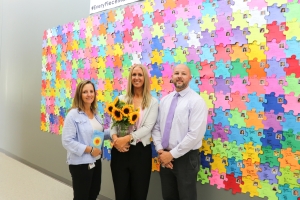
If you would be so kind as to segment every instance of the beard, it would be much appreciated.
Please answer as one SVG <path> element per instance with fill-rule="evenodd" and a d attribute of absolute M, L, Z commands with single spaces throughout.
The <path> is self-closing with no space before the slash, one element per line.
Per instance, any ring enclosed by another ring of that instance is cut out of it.
<path fill-rule="evenodd" d="M 183 89 L 187 87 L 187 83 L 186 85 L 183 81 L 182 85 L 178 85 L 176 81 L 172 83 L 174 84 L 174 86 L 178 89 Z"/>

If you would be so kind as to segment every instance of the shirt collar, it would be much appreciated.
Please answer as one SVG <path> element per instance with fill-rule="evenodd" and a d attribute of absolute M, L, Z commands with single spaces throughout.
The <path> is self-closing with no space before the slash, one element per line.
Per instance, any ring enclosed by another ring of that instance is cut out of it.
<path fill-rule="evenodd" d="M 185 96 L 190 90 L 190 87 L 189 86 L 183 90 L 179 92 L 177 93 L 179 93 L 181 97 Z M 174 92 L 174 96 L 177 92 L 176 89 Z"/>

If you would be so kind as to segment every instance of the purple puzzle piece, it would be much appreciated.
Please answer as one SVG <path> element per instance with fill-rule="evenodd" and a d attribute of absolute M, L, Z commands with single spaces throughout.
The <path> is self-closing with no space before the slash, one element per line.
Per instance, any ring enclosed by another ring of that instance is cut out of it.
<path fill-rule="evenodd" d="M 177 34 L 176 37 L 176 39 L 175 43 L 177 48 L 179 47 L 186 48 L 188 47 L 187 39 L 185 39 L 186 35 L 188 38 L 188 35 Z"/>
<path fill-rule="evenodd" d="M 200 42 L 201 42 L 201 46 L 205 46 L 203 45 L 207 44 L 207 46 L 210 46 L 214 45 L 214 37 L 211 37 L 212 34 L 216 35 L 215 34 L 215 33 L 213 30 L 211 33 L 206 30 L 207 31 L 202 31 L 201 34 L 202 34 L 202 38 Z"/>
<path fill-rule="evenodd" d="M 274 130 L 274 132 L 276 132 L 280 130 L 282 130 L 282 125 L 281 127 L 280 121 L 277 120 L 277 115 L 274 114 L 274 112 L 265 112 L 266 120 L 264 120 L 262 121 L 264 125 L 264 128 L 267 129 L 271 128 L 271 126 Z"/>
<path fill-rule="evenodd" d="M 287 11 L 286 5 L 284 3 L 281 7 L 277 7 L 277 4 L 273 4 L 272 6 L 268 6 L 269 15 L 268 15 L 264 18 L 267 20 L 267 24 L 272 24 L 273 21 L 276 21 L 278 25 L 279 24 L 283 22 L 286 22 L 286 17 L 285 19 L 284 13 Z M 286 11 L 284 12 L 282 12 L 283 8 Z"/>
<path fill-rule="evenodd" d="M 151 27 L 144 26 L 143 31 L 142 38 L 146 39 L 147 37 L 148 40 L 152 39 Z"/>
<path fill-rule="evenodd" d="M 261 171 L 259 171 L 257 172 L 259 176 L 259 179 L 262 180 L 269 180 L 269 183 L 272 184 L 276 184 L 278 183 L 278 179 L 275 177 L 281 175 L 281 173 L 279 171 L 279 167 L 275 166 L 271 168 L 269 165 L 269 163 L 264 163 L 266 164 L 260 164 Z"/>
<path fill-rule="evenodd" d="M 193 31 L 197 33 L 201 31 L 200 26 L 198 20 L 198 18 L 197 20 L 194 16 L 193 18 L 191 18 L 187 21 L 189 21 L 188 31 L 191 32 Z"/>
<path fill-rule="evenodd" d="M 230 85 L 231 80 L 229 78 L 225 79 L 224 80 L 222 76 L 218 77 L 215 78 L 216 84 L 214 86 L 214 91 L 217 92 L 223 91 L 223 94 L 229 93 L 231 92 Z M 229 84 L 226 84 L 227 80 L 229 80 Z"/>
<path fill-rule="evenodd" d="M 188 62 L 193 61 L 195 62 L 193 63 L 200 62 L 200 57 L 199 55 L 201 51 L 200 47 L 196 49 L 192 47 L 189 47 L 188 50 L 188 55 L 186 57 Z"/>
<path fill-rule="evenodd" d="M 276 61 L 276 59 L 272 58 L 274 59 L 269 59 L 268 58 L 267 63 L 269 67 L 267 68 L 265 68 L 265 70 L 267 73 L 267 77 L 270 77 L 274 75 L 278 78 L 280 77 L 284 77 L 286 76 L 286 72 L 284 70 L 285 66 L 286 68 L 288 64 L 286 63 L 286 59 L 281 59 L 280 61 Z M 284 63 L 284 67 L 279 65 L 283 65 L 282 63 Z"/>
<path fill-rule="evenodd" d="M 232 28 L 230 22 L 232 19 L 231 15 L 221 15 L 219 16 L 218 17 L 218 21 L 216 24 L 215 22 L 216 30 L 222 29 L 223 28 L 225 30 L 231 30 Z"/>
<path fill-rule="evenodd" d="M 164 10 L 164 8 L 163 1 L 158 1 L 160 0 L 156 1 L 155 1 L 154 5 L 154 9 L 155 11 L 158 10 L 159 11 Z"/>
<path fill-rule="evenodd" d="M 234 3 L 233 2 L 232 0 L 231 1 L 230 5 L 228 2 L 230 1 L 218 1 L 218 5 L 219 5 L 216 9 L 216 11 L 218 16 L 221 15 L 230 15 L 232 14 L 232 10 L 230 6 Z"/>
<path fill-rule="evenodd" d="M 175 35 L 175 30 L 173 26 L 172 28 L 173 24 L 171 23 L 166 23 L 164 24 L 165 28 L 163 31 L 164 31 L 164 35 Z"/>
<path fill-rule="evenodd" d="M 214 139 L 222 138 L 221 139 L 222 142 L 227 141 L 228 141 L 228 137 L 227 134 L 230 133 L 229 126 L 227 126 L 223 127 L 221 123 L 220 123 L 216 125 L 214 125 L 214 131 L 212 132 L 213 138 Z M 226 127 L 227 131 L 226 133 L 225 129 Z"/>
<path fill-rule="evenodd" d="M 241 46 L 248 43 L 248 41 L 246 37 L 245 30 L 247 34 L 248 32 L 248 28 L 246 28 L 242 30 L 241 31 L 239 27 L 238 27 L 234 29 L 232 29 L 232 34 L 230 40 L 231 40 L 231 44 L 234 44 L 238 42 L 240 46 Z"/>

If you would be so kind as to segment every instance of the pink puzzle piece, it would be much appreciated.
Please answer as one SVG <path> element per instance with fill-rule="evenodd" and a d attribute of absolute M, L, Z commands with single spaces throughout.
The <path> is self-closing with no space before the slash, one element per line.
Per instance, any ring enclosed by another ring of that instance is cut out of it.
<path fill-rule="evenodd" d="M 174 41 L 175 36 L 166 35 L 165 37 L 164 35 L 164 41 L 163 45 L 164 49 L 168 49 L 167 48 L 171 49 L 176 48 Z"/>
<path fill-rule="evenodd" d="M 142 52 L 142 44 L 141 46 L 139 41 L 132 41 L 132 48 L 133 52 Z"/>
<path fill-rule="evenodd" d="M 162 73 L 162 77 L 166 77 L 171 78 L 173 72 L 170 64 L 167 62 L 168 63 L 163 63 L 162 66 L 163 68 Z"/>
<path fill-rule="evenodd" d="M 294 115 L 297 115 L 297 113 L 300 113 L 300 95 L 296 96 L 293 94 L 295 93 L 285 94 L 285 100 L 288 102 L 285 104 L 283 104 L 284 112 L 294 111 Z"/>
<path fill-rule="evenodd" d="M 219 173 L 218 170 L 211 170 L 211 172 L 212 176 L 210 178 L 209 176 L 210 184 L 211 185 L 216 185 L 218 189 L 225 188 L 224 180 L 225 181 L 227 181 L 226 177 L 226 173 Z"/>
<path fill-rule="evenodd" d="M 163 80 L 162 89 L 163 87 L 165 92 L 170 92 L 174 91 L 174 87 L 173 83 L 170 83 L 170 81 L 171 79 L 167 77 L 163 77 Z"/>
<path fill-rule="evenodd" d="M 279 43 L 276 43 L 276 40 L 274 39 L 273 38 L 272 42 L 267 42 L 268 50 L 266 51 L 265 52 L 267 56 L 267 59 L 272 59 L 274 57 L 278 61 L 283 58 L 286 58 L 286 55 L 284 51 L 286 47 L 286 41 L 284 40 Z"/>
<path fill-rule="evenodd" d="M 121 81 L 120 81 L 116 78 L 114 78 L 113 86 L 114 90 L 121 91 L 122 91 Z"/>
<path fill-rule="evenodd" d="M 104 86 L 105 84 L 104 80 L 99 79 L 98 82 L 98 90 L 104 90 Z"/>
<path fill-rule="evenodd" d="M 249 7 L 249 9 L 254 9 L 256 7 L 259 9 L 257 10 L 262 10 L 260 9 L 268 7 L 267 6 L 267 2 L 260 0 L 252 0 L 247 3 Z"/>
<path fill-rule="evenodd" d="M 230 106 L 229 101 L 231 100 L 230 97 L 230 93 L 225 94 L 224 95 L 222 91 L 218 93 L 215 93 L 216 100 L 215 101 L 214 100 L 215 108 L 219 108 L 222 107 L 222 110 L 225 111 L 226 109 L 230 109 Z"/>
<path fill-rule="evenodd" d="M 212 124 L 214 122 L 212 118 L 212 116 L 215 116 L 214 109 L 212 108 L 210 108 L 208 112 L 208 116 L 207 121 L 208 124 Z"/>
<path fill-rule="evenodd" d="M 225 46 L 231 44 L 230 38 L 231 36 L 231 31 L 227 30 L 224 30 L 224 28 L 219 29 L 221 30 L 216 30 L 216 35 L 218 36 L 214 38 L 215 44 L 216 45 L 218 45 L 223 44 L 226 48 L 230 48 L 231 50 L 231 47 L 227 46 L 229 47 Z M 227 55 L 226 53 L 226 57 L 227 59 Z"/>
<path fill-rule="evenodd" d="M 217 62 L 221 60 L 223 60 L 223 62 L 226 62 L 231 60 L 230 55 L 231 53 L 232 55 L 233 51 L 231 47 L 231 45 L 226 45 L 226 46 L 222 44 L 214 46 L 216 47 L 216 49 L 217 53 L 215 55 L 214 53 L 215 59 L 216 63 Z"/>
<path fill-rule="evenodd" d="M 188 14 L 187 16 L 188 11 L 185 11 L 185 7 L 181 6 L 180 6 L 175 9 L 176 11 L 176 16 L 177 20 L 181 19 L 185 19 L 184 20 L 188 18 Z"/>
<path fill-rule="evenodd" d="M 258 79 L 257 77 L 249 77 L 249 85 L 246 86 L 247 90 L 250 94 L 256 92 L 257 96 L 262 95 L 260 94 L 264 94 L 266 93 L 264 87 L 266 85 L 262 83 L 262 80 L 265 84 L 265 78 L 266 77 Z"/>
<path fill-rule="evenodd" d="M 208 94 L 213 93 L 214 93 L 214 87 L 213 87 L 215 84 L 215 79 L 213 78 L 202 78 L 200 79 L 202 84 L 200 85 L 198 85 L 201 92 L 207 91 Z"/>
<path fill-rule="evenodd" d="M 240 92 L 238 91 L 234 93 L 231 93 L 231 95 L 232 101 L 229 101 L 230 107 L 231 110 L 235 110 L 233 109 L 238 108 L 238 111 L 242 112 L 243 110 L 247 110 L 247 107 L 245 103 L 248 98 L 246 97 L 249 97 L 245 94 L 240 94 Z"/>
<path fill-rule="evenodd" d="M 233 84 L 230 86 L 231 90 L 232 93 L 239 92 L 241 93 L 239 94 L 247 94 L 248 92 L 247 88 L 248 80 L 247 80 L 245 76 L 245 78 L 241 78 L 238 76 L 230 78 L 232 79 Z"/>
<path fill-rule="evenodd" d="M 187 16 L 189 17 L 187 18 L 191 18 L 195 17 L 197 19 L 201 18 L 202 15 L 201 12 L 198 7 L 199 4 L 198 3 L 194 4 L 189 1 L 190 4 L 187 6 L 188 10 Z"/>
<path fill-rule="evenodd" d="M 284 94 L 285 93 L 283 89 L 283 85 L 280 85 L 279 83 L 279 79 L 278 79 L 274 77 L 268 77 L 267 76 L 265 85 L 264 87 L 266 94 L 271 94 L 269 93 L 274 92 L 276 97 L 277 96 L 280 94 Z"/>
<path fill-rule="evenodd" d="M 228 31 L 232 29 L 230 22 L 232 18 L 231 17 L 230 15 L 218 15 L 218 22 L 215 23 L 216 29 L 216 30 L 220 30 L 223 29 L 224 31 L 228 30 Z"/>
<path fill-rule="evenodd" d="M 123 52 L 125 53 L 132 54 L 133 52 L 132 48 L 132 44 L 127 42 L 126 43 L 125 41 L 124 46 Z"/>

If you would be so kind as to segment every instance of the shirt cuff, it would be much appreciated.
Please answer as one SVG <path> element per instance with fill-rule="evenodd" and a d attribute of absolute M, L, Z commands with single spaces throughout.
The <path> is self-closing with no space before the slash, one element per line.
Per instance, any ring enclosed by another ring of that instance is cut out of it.
<path fill-rule="evenodd" d="M 177 151 L 177 148 L 175 148 L 170 151 L 170 152 L 173 157 L 174 158 L 178 158 L 182 155 Z"/>
<path fill-rule="evenodd" d="M 163 150 L 163 148 L 161 144 L 155 146 L 156 150 L 156 151 Z"/>

